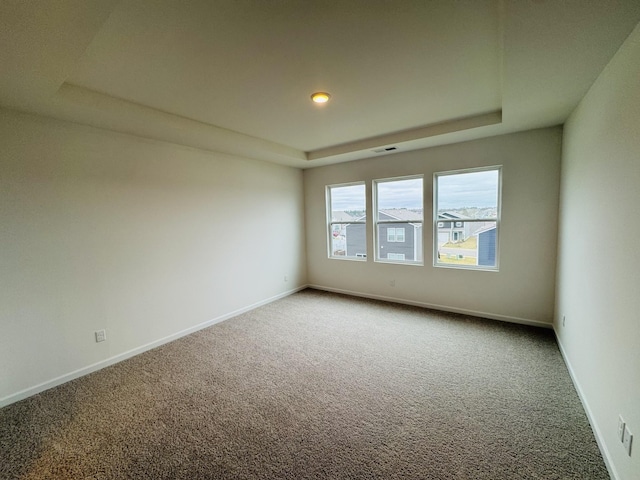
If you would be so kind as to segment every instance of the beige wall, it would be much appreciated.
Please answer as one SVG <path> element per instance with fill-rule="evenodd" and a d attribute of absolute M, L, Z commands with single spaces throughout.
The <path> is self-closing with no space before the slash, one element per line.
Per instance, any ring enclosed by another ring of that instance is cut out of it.
<path fill-rule="evenodd" d="M 556 330 L 567 360 L 584 400 L 603 450 L 616 477 L 623 480 L 640 479 L 640 279 L 640 212 L 640 25 L 626 41 L 566 123 L 562 167 Z M 627 456 L 617 438 L 617 421 L 619 413 L 623 415 L 636 437 L 632 457 Z M 562 316 L 566 316 L 566 325 L 562 327 Z"/>
<path fill-rule="evenodd" d="M 306 284 L 302 176 L 301 170 L 220 155 L 13 112 L 0 109 L 0 405 L 105 364 L 152 343 L 273 298 Z M 98 344 L 94 340 L 94 330 L 106 328 L 108 341 Z"/>
<path fill-rule="evenodd" d="M 438 306 L 448 310 L 469 312 L 507 320 L 550 324 L 553 318 L 559 177 L 562 129 L 550 128 L 403 153 L 365 160 L 304 170 L 305 204 L 307 228 L 307 259 L 309 283 L 325 288 L 359 293 L 368 296 L 397 299 L 405 302 Z M 503 202 L 500 238 L 500 272 L 493 272 L 438 268 L 432 266 L 432 230 L 428 213 L 425 228 L 425 266 L 417 266 L 376 263 L 372 261 L 372 227 L 368 225 L 368 262 L 327 259 L 327 244 L 325 202 L 325 185 L 366 180 L 369 210 L 371 205 L 371 183 L 373 179 L 423 173 L 425 181 L 425 212 L 432 212 L 432 177 L 434 172 L 490 165 L 503 165 Z M 390 286 L 390 280 L 395 280 L 395 286 Z"/>

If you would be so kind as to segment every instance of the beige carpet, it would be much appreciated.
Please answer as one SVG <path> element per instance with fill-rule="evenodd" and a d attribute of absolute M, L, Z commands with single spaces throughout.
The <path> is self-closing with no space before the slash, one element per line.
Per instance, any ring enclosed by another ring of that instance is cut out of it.
<path fill-rule="evenodd" d="M 0 478 L 38 479 L 470 479 L 609 479 L 586 417 L 550 331 L 307 290 L 0 410 Z"/>

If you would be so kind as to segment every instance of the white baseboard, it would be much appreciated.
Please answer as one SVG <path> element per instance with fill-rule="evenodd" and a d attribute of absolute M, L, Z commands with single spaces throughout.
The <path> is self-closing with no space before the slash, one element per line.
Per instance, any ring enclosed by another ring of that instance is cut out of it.
<path fill-rule="evenodd" d="M 307 284 L 293 289 L 215 318 L 141 346 L 106 359 L 49 380 L 7 396 L 0 398 L 0 408 L 24 399 L 70 381 L 127 359 L 144 352 L 226 320 L 246 312 L 280 299 L 307 288 Z"/>
<path fill-rule="evenodd" d="M 614 465 L 609 451 L 604 440 L 600 429 L 596 421 L 583 390 L 575 374 L 575 372 L 568 357 L 555 328 L 554 331 L 557 343 L 563 359 L 569 372 L 571 379 L 580 399 L 594 434 L 596 441 L 604 460 L 605 464 L 610 476 L 614 480 L 619 480 L 620 478 Z"/>
<path fill-rule="evenodd" d="M 307 287 L 319 290 L 361 297 L 426 308 L 442 311 L 462 314 L 513 323 L 521 324 L 549 329 L 553 328 L 552 324 L 534 320 L 497 314 L 435 304 L 384 296 L 353 291 L 311 284 Z"/>

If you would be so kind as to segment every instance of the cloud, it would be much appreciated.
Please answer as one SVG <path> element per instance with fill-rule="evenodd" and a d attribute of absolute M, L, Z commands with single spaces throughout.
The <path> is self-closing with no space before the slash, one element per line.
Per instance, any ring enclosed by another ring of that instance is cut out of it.
<path fill-rule="evenodd" d="M 466 207 L 493 208 L 497 207 L 499 180 L 499 174 L 498 170 L 483 171 L 442 175 L 438 175 L 438 207 L 439 211 Z M 410 209 L 423 209 L 423 198 L 424 190 L 422 177 L 403 180 L 381 181 L 374 184 L 377 188 L 378 208 L 383 209 L 405 208 Z M 331 202 L 333 211 L 365 210 L 365 185 L 361 184 L 331 187 Z"/>
<path fill-rule="evenodd" d="M 360 184 L 358 185 L 351 185 L 331 188 L 331 206 L 333 211 L 365 210 L 365 184 Z"/>
<path fill-rule="evenodd" d="M 438 177 L 438 208 L 440 211 L 450 209 L 468 207 L 497 207 L 498 191 L 498 170 L 485 171 L 446 175 L 442 175 Z"/>
<path fill-rule="evenodd" d="M 423 178 L 416 178 L 413 179 L 383 182 L 377 183 L 377 193 L 378 207 L 381 209 L 406 208 L 413 209 L 423 209 Z"/>

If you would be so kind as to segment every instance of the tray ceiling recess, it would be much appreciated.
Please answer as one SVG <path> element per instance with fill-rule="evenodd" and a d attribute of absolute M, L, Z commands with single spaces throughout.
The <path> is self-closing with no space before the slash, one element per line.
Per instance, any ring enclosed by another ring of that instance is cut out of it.
<path fill-rule="evenodd" d="M 1 106 L 161 141 L 304 168 L 439 145 L 562 123 L 640 19 L 640 2 L 620 0 L 515 1 L 497 0 L 385 1 L 381 0 L 265 2 L 261 0 L 193 0 L 187 3 L 170 0 L 86 0 L 34 1 L 8 0 L 0 3 L 0 62 L 4 67 L 0 83 Z M 329 101 L 320 105 L 311 102 L 313 92 L 329 92 Z"/>

